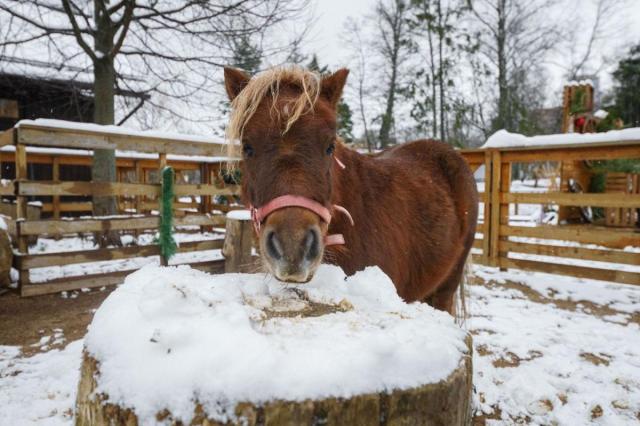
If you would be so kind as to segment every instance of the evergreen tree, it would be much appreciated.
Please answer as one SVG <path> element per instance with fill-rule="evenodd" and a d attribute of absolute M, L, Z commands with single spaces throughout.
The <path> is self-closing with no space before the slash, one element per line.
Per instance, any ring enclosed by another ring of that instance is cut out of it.
<path fill-rule="evenodd" d="M 232 55 L 229 65 L 236 68 L 241 69 L 251 75 L 256 74 L 260 69 L 263 58 L 263 52 L 261 47 L 253 44 L 250 35 L 246 34 L 240 36 L 233 40 L 231 47 Z M 219 102 L 220 113 L 224 116 L 230 114 L 230 103 L 225 95 Z M 224 133 L 225 124 L 222 124 L 219 129 Z"/>
<path fill-rule="evenodd" d="M 353 131 L 352 110 L 342 97 L 337 107 L 337 133 L 346 143 L 350 143 L 354 140 Z M 329 67 L 325 65 L 321 65 L 316 54 L 313 54 L 311 59 L 307 66 L 309 70 L 317 72 L 321 75 L 329 74 L 330 72 Z"/>
<path fill-rule="evenodd" d="M 324 65 L 322 67 L 319 63 L 319 62 L 318 58 L 316 54 L 313 54 L 311 59 L 307 66 L 309 70 L 317 72 L 321 75 L 328 74 L 329 70 L 328 66 Z"/>
<path fill-rule="evenodd" d="M 353 130 L 353 126 L 352 113 L 351 109 L 347 103 L 342 98 L 338 104 L 337 111 L 337 123 L 338 127 L 337 132 L 340 137 L 347 143 L 352 143 L 354 139 Z"/>
<path fill-rule="evenodd" d="M 243 70 L 252 75 L 258 72 L 262 63 L 263 53 L 261 47 L 258 46 L 254 46 L 248 35 L 244 35 L 234 42 L 233 51 L 233 57 L 231 63 L 232 66 Z"/>
<path fill-rule="evenodd" d="M 616 110 L 624 122 L 625 126 L 637 127 L 640 126 L 640 43 L 630 50 L 629 56 L 621 60 L 613 74 L 614 79 L 616 80 L 615 97 Z"/>

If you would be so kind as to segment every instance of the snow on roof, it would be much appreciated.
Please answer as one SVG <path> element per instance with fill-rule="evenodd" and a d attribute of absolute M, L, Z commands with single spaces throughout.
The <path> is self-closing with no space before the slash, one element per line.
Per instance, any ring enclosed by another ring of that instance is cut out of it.
<path fill-rule="evenodd" d="M 607 111 L 600 109 L 599 109 L 592 115 L 596 118 L 602 119 L 606 118 L 609 114 Z"/>
<path fill-rule="evenodd" d="M 147 266 L 132 274 L 109 296 L 96 313 L 85 340 L 86 349 L 100 364 L 100 378 L 96 392 L 108 395 L 109 400 L 132 408 L 143 424 L 154 424 L 156 412 L 166 408 L 175 419 L 190 424 L 196 403 L 200 402 L 210 418 L 226 422 L 238 402 L 262 403 L 276 399 L 291 400 L 318 399 L 411 388 L 445 379 L 459 365 L 467 351 L 464 341 L 466 332 L 457 326 L 451 316 L 421 303 L 405 304 L 398 295 L 391 280 L 377 267 L 370 267 L 348 278 L 337 266 L 321 265 L 312 282 L 294 287 L 268 278 L 261 274 L 231 274 L 211 275 L 186 266 L 166 267 Z M 335 312 L 317 316 L 291 315 L 309 307 L 311 302 L 343 308 Z"/>
<path fill-rule="evenodd" d="M 565 86 L 583 86 L 585 85 L 594 86 L 594 84 L 592 80 L 590 79 L 584 79 L 586 80 L 582 80 L 576 81 L 577 80 L 572 80 L 566 83 Z"/>
<path fill-rule="evenodd" d="M 0 73 L 7 74 L 21 75 L 27 77 L 47 79 L 51 79 L 66 80 L 90 84 L 93 83 L 93 71 L 89 66 L 83 67 L 65 64 L 59 64 L 51 62 L 40 61 L 33 58 L 25 58 L 1 55 L 0 58 Z"/>
<path fill-rule="evenodd" d="M 533 136 L 530 137 L 515 133 L 511 133 L 503 129 L 498 131 L 489 137 L 485 143 L 481 148 L 534 147 L 563 146 L 568 145 L 594 143 L 612 143 L 624 141 L 640 141 L 640 128 L 630 128 L 621 130 L 614 130 L 602 133 L 584 133 L 586 134 L 572 133 L 547 135 Z"/>
<path fill-rule="evenodd" d="M 57 63 L 44 61 L 33 58 L 27 58 L 5 55 L 0 55 L 0 74 L 18 75 L 31 78 L 82 83 L 93 86 L 94 77 L 93 71 L 91 66 L 77 66 L 64 63 Z M 119 77 L 125 79 L 131 84 L 132 82 L 143 83 L 143 78 L 127 74 L 120 74 Z M 115 89 L 118 93 L 122 90 Z"/>

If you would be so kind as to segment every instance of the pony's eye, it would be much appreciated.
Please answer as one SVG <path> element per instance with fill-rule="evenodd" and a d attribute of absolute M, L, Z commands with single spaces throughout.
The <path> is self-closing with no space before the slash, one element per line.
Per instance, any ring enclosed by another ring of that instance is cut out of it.
<path fill-rule="evenodd" d="M 332 155 L 335 150 L 335 144 L 333 143 L 331 143 L 327 149 L 326 151 L 327 155 Z"/>
<path fill-rule="evenodd" d="M 252 147 L 253 146 L 247 145 L 249 144 L 244 144 L 242 148 L 244 156 L 247 157 L 251 157 L 254 155 L 254 151 Z"/>

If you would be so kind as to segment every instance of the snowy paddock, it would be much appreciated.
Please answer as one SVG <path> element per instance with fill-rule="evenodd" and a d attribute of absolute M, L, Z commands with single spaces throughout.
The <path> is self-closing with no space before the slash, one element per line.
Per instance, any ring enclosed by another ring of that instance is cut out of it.
<path fill-rule="evenodd" d="M 537 273 L 515 271 L 503 272 L 490 268 L 476 266 L 474 283 L 468 287 L 469 318 L 465 324 L 474 337 L 475 424 L 558 424 L 562 425 L 593 424 L 612 425 L 637 424 L 640 420 L 640 288 L 632 286 Z M 3 423 L 16 425 L 27 424 L 73 425 L 73 413 L 83 341 L 66 342 L 63 327 L 32 343 L 42 351 L 32 356 L 22 355 L 21 347 L 0 345 L 0 417 Z M 80 294 L 73 303 L 88 295 Z"/>

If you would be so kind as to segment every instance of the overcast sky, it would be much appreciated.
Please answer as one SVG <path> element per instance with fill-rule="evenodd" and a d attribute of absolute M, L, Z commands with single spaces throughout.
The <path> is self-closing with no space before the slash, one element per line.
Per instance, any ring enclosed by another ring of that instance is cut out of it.
<path fill-rule="evenodd" d="M 316 24 L 311 34 L 310 46 L 319 56 L 321 62 L 330 65 L 332 69 L 349 65 L 349 53 L 342 39 L 344 35 L 343 30 L 347 18 L 352 17 L 360 19 L 371 12 L 377 0 L 316 0 L 315 5 Z M 609 40 L 597 47 L 599 57 L 603 54 L 610 57 L 617 57 L 625 52 L 632 43 L 640 43 L 640 0 L 615 0 L 626 7 L 615 20 Z M 580 13 L 584 15 L 585 29 L 591 25 L 595 9 L 594 4 L 595 0 L 567 0 L 562 11 L 554 10 L 549 11 L 549 20 L 575 13 Z M 559 98 L 563 79 L 563 70 L 558 66 L 551 63 L 546 66 L 550 79 L 550 93 L 557 93 Z M 603 89 L 607 89 L 611 86 L 610 73 L 615 67 L 617 61 L 609 59 L 605 64 L 601 73 L 601 82 Z M 554 61 L 561 61 L 565 52 L 557 52 Z M 555 99 L 548 99 L 551 104 L 556 103 Z M 585 44 L 587 35 L 585 30 Z"/>

